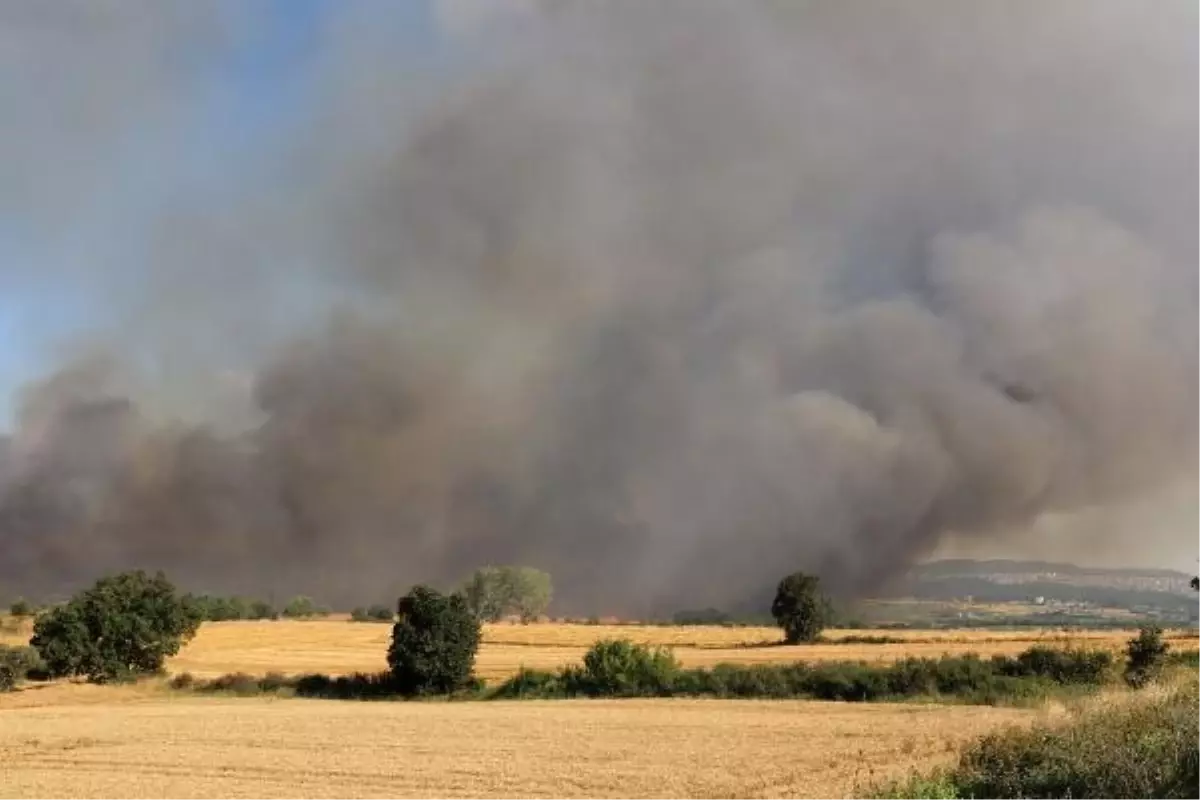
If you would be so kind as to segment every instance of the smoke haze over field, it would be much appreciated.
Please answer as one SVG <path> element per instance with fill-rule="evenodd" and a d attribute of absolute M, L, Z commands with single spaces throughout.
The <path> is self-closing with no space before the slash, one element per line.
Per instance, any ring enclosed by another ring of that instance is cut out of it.
<path fill-rule="evenodd" d="M 550 570 L 563 608 L 621 613 L 752 602 L 790 568 L 816 571 L 839 593 L 862 594 L 947 542 L 995 542 L 1068 514 L 1098 515 L 1168 489 L 1194 509 L 1197 477 L 1197 21 L 1194 3 L 1110 0 L 725 3 L 688 2 L 514 4 L 443 3 L 440 54 L 418 64 L 386 37 L 388 4 L 334 4 L 293 83 L 264 154 L 179 166 L 174 149 L 196 141 L 195 109 L 215 101 L 204 80 L 269 22 L 222 4 L 19 2 L 0 7 L 0 64 L 44 81 L 43 90 L 0 78 L 15 118 L 0 131 L 0 212 L 88 257 L 7 261 L 1 281 L 45 281 L 51 305 L 65 286 L 107 310 L 81 329 L 88 343 L 39 364 L 45 376 L 19 390 L 12 434 L 0 442 L 0 587 L 39 595 L 130 566 L 160 567 L 192 589 L 307 594 L 343 604 L 388 597 L 411 582 L 450 583 L 483 563 L 524 563 Z M 153 201 L 137 188 L 170 177 Z"/>

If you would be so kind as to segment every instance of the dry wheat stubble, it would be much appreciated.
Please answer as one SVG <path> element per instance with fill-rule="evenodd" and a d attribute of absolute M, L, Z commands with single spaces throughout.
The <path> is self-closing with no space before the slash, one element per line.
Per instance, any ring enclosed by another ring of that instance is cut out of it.
<path fill-rule="evenodd" d="M 956 743 L 1003 723 L 1031 720 L 1035 712 L 1004 709 L 910 705 L 694 700 L 366 703 L 284 699 L 224 699 L 145 694 L 122 698 L 125 688 L 111 688 L 112 703 L 60 704 L 0 710 L 0 761 L 4 762 L 3 795 L 12 797 L 57 796 L 301 797 L 490 796 L 563 797 L 590 796 L 843 796 L 864 781 L 893 776 L 949 758 Z"/>

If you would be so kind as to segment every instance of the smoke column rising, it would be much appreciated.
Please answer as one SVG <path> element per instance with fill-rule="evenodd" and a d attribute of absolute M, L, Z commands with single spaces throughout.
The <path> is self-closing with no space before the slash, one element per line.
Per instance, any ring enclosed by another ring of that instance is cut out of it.
<path fill-rule="evenodd" d="M 527 4 L 497 27 L 457 33 L 463 58 L 420 100 L 386 46 L 368 40 L 382 5 L 358 6 L 328 32 L 312 78 L 314 110 L 265 172 L 249 171 L 220 202 L 201 192 L 133 215 L 141 255 L 91 271 L 123 310 L 123 323 L 95 334 L 104 343 L 21 391 L 14 431 L 0 443 L 0 582 L 25 592 L 71 587 L 111 568 L 162 567 L 188 587 L 260 593 L 304 591 L 341 604 L 386 596 L 413 581 L 449 583 L 484 562 L 526 563 L 551 570 L 564 608 L 623 613 L 752 602 L 788 568 L 813 569 L 842 594 L 867 593 L 949 537 L 995 537 L 1055 514 L 1119 503 L 1197 476 L 1196 10 L 1185 2 L 918 2 Z M 141 10 L 165 19 L 132 45 L 71 17 L 49 21 L 60 44 L 11 56 L 36 66 L 120 47 L 131 53 L 113 69 L 137 69 L 137 54 L 185 44 L 211 54 L 237 34 L 164 2 Z M 169 130 L 190 84 L 170 76 L 117 100 L 125 118 L 95 121 L 105 133 L 150 118 Z M 70 108 L 94 81 L 123 88 L 122 75 L 70 70 L 57 101 Z M 34 148 L 41 125 L 24 117 L 3 146 Z M 29 215 L 55 220 L 55 204 L 33 198 Z M 60 156 L 85 146 L 69 139 L 44 145 Z M 74 185 L 65 167 L 47 178 Z"/>

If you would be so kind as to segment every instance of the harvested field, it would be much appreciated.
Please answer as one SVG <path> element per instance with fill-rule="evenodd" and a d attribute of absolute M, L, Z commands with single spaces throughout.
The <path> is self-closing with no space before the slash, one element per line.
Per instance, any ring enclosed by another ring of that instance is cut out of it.
<path fill-rule="evenodd" d="M 856 786 L 952 760 L 957 744 L 1001 724 L 1030 722 L 1038 712 L 994 708 L 783 701 L 682 700 L 365 703 L 291 699 L 220 699 L 166 694 L 151 687 L 118 688 L 59 685 L 0 698 L 0 759 L 5 763 L 4 794 L 10 797 L 80 796 L 203 797 L 597 796 L 802 797 L 846 796 Z"/>
<path fill-rule="evenodd" d="M 573 625 L 552 623 L 533 625 L 487 625 L 484 630 L 484 643 L 477 658 L 476 673 L 487 681 L 503 680 L 521 667 L 551 668 L 579 661 L 590 644 L 601 638 L 625 637 L 640 643 L 670 645 L 685 666 L 709 666 L 720 662 L 773 663 L 803 660 L 852 660 L 887 661 L 908 656 L 939 656 L 946 653 L 1015 654 L 1037 643 L 1058 647 L 1070 644 L 1121 649 L 1133 631 L 1078 631 L 1066 636 L 1059 631 L 830 631 L 828 637 L 905 635 L 906 642 L 877 644 L 861 643 L 780 646 L 776 629 L 756 628 Z M 190 672 L 203 678 L 238 671 L 261 674 L 273 670 L 292 674 L 319 671 L 333 674 L 383 669 L 390 629 L 388 625 L 324 620 L 318 621 L 234 622 L 204 624 L 191 644 L 168 664 L 172 672 Z M 1197 649 L 1196 635 L 1178 633 L 1170 640 L 1173 649 Z"/>

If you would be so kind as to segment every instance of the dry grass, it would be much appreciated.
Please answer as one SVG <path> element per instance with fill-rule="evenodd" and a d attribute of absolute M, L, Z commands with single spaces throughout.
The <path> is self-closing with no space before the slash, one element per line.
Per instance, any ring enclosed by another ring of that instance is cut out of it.
<path fill-rule="evenodd" d="M 488 796 L 559 797 L 660 796 L 721 797 L 840 797 L 865 782 L 896 777 L 949 760 L 959 743 L 1003 723 L 1031 721 L 1036 712 L 989 708 L 837 703 L 678 700 L 365 703 L 270 699 L 218 699 L 168 695 L 145 689 L 91 688 L 90 702 L 81 702 L 76 687 L 51 687 L 46 693 L 67 692 L 53 704 L 15 709 L 11 700 L 0 701 L 0 762 L 4 763 L 3 792 L 8 797 L 84 796 L 175 797 L 449 797 Z"/>
<path fill-rule="evenodd" d="M 1035 643 L 1055 645 L 1075 644 L 1120 649 L 1133 633 L 1128 631 L 1080 631 L 1065 637 L 1058 631 L 831 631 L 829 637 L 874 635 L 908 639 L 903 643 L 879 644 L 823 644 L 800 646 L 760 646 L 780 641 L 777 629 L 759 628 L 622 626 L 554 624 L 528 625 L 485 625 L 484 642 L 477 659 L 476 674 L 489 681 L 506 678 L 522 666 L 548 669 L 579 661 L 589 645 L 601 638 L 625 637 L 641 643 L 671 645 L 684 666 L 705 666 L 721 662 L 754 663 L 857 659 L 887 661 L 907 656 L 939 656 L 946 653 L 1015 654 Z M 235 622 L 204 624 L 194 641 L 168 665 L 173 672 L 189 671 L 201 677 L 238 671 L 261 673 L 273 670 L 295 673 L 320 671 L 333 674 L 383 669 L 390 630 L 388 625 L 321 621 Z M 1171 640 L 1173 649 L 1197 649 L 1195 634 Z"/>
<path fill-rule="evenodd" d="M 730 700 L 530 701 L 473 703 L 365 703 L 273 698 L 229 699 L 176 694 L 151 681 L 133 687 L 98 687 L 75 683 L 33 684 L 0 698 L 0 790 L 5 796 L 354 797 L 387 796 L 686 796 L 703 797 L 834 796 L 949 762 L 962 742 L 1004 723 L 1024 724 L 1048 712 L 984 707 Z M 1064 643 L 1057 632 L 931 631 L 854 631 L 829 634 L 904 637 L 899 644 L 825 644 L 801 647 L 761 646 L 779 640 L 773 628 L 546 625 L 486 626 L 476 671 L 495 681 L 523 665 L 547 668 L 579 660 L 588 645 L 600 638 L 619 637 L 672 646 L 684 664 L 862 658 L 876 660 L 951 652 L 1017 652 L 1035 642 Z M 208 676 L 232 671 L 343 672 L 382 669 L 390 626 L 326 620 L 208 623 L 169 667 Z M 1095 631 L 1075 633 L 1069 641 L 1119 649 L 1130 632 Z M 1193 635 L 1172 641 L 1177 649 L 1196 649 Z M 28 637 L 26 629 L 1 640 L 17 643 Z"/>

